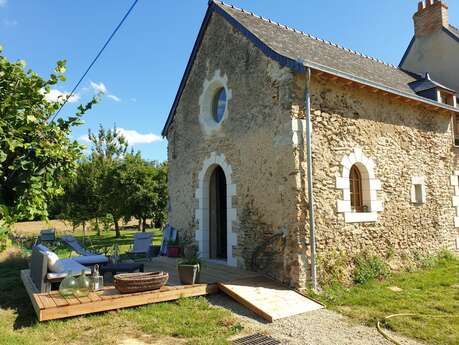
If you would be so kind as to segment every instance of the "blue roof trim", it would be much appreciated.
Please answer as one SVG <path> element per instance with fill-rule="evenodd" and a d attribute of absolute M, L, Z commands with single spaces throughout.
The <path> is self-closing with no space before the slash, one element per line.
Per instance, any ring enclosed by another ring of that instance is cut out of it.
<path fill-rule="evenodd" d="M 171 123 L 191 70 L 195 57 L 200 46 L 209 21 L 213 12 L 217 13 L 227 20 L 234 28 L 238 30 L 257 47 L 268 57 L 278 62 L 283 67 L 289 67 L 298 72 L 304 72 L 305 68 L 303 62 L 294 60 L 278 53 L 264 43 L 255 35 L 246 28 L 234 18 L 211 0 L 210 0 L 209 5 L 196 40 L 185 70 L 181 80 L 180 85 L 173 103 L 169 114 L 161 134 L 164 138 L 167 134 L 168 129 Z"/>
<path fill-rule="evenodd" d="M 400 68 L 402 68 L 402 66 L 406 59 L 408 55 L 411 50 L 411 49 L 414 44 L 415 40 L 415 36 L 413 36 L 406 51 L 405 52 L 398 66 Z"/>
<path fill-rule="evenodd" d="M 452 32 L 447 28 L 443 27 L 442 31 L 443 31 L 459 43 L 459 38 L 456 34 Z"/>

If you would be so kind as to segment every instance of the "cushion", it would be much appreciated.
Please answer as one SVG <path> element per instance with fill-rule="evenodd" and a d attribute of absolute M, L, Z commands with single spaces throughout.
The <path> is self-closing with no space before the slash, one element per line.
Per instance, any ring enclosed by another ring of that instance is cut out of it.
<path fill-rule="evenodd" d="M 56 253 L 55 253 L 51 251 L 46 252 L 46 253 L 48 260 L 48 270 L 52 272 L 61 272 L 63 271 L 63 267 L 62 266 L 59 262 L 59 258 Z"/>
<path fill-rule="evenodd" d="M 62 266 L 62 271 L 58 272 L 52 272 L 47 274 L 47 278 L 49 279 L 64 278 L 69 273 L 69 271 L 72 276 L 79 276 L 83 270 L 85 274 L 91 274 L 91 270 L 88 268 L 82 265 L 71 258 L 67 259 L 62 259 L 58 260 L 58 264 Z"/>
<path fill-rule="evenodd" d="M 81 264 L 87 266 L 91 266 L 97 264 L 105 264 L 109 261 L 107 257 L 103 255 L 91 255 L 87 256 L 80 256 L 72 257 L 72 259 Z"/>

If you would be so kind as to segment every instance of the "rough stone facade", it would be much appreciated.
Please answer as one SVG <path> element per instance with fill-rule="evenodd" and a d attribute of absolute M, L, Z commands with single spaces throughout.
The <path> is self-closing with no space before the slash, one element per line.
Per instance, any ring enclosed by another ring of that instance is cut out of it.
<path fill-rule="evenodd" d="M 315 217 L 318 255 L 324 258 L 338 252 L 350 258 L 363 252 L 373 252 L 385 258 L 394 256 L 394 261 L 415 255 L 429 255 L 442 248 L 456 249 L 457 232 L 454 227 L 455 212 L 451 201 L 455 191 L 450 178 L 456 168 L 457 160 L 454 150 L 451 116 L 389 99 L 365 90 L 332 82 L 325 79 L 313 78 L 312 85 L 313 163 L 314 169 Z M 342 213 L 337 212 L 337 200 L 342 199 L 342 191 L 336 186 L 336 177 L 341 175 L 343 168 L 342 159 L 356 148 L 360 148 L 363 153 L 374 161 L 375 177 L 380 180 L 381 187 L 376 196 L 382 201 L 383 207 L 376 222 L 346 223 Z M 426 199 L 424 204 L 412 203 L 411 191 L 413 177 L 423 177 Z M 301 75 L 296 78 L 297 104 L 303 104 L 302 89 L 305 80 Z"/>
<path fill-rule="evenodd" d="M 206 211 L 206 177 L 215 166 L 222 165 L 230 183 L 228 208 L 232 209 L 227 232 L 235 238 L 228 263 L 244 268 L 264 271 L 285 283 L 302 288 L 308 283 L 309 247 L 304 131 L 304 76 L 293 72 L 267 57 L 219 15 L 214 12 L 208 26 L 172 122 L 167 131 L 169 167 L 170 224 L 179 230 L 181 238 L 197 240 L 205 247 Z M 453 146 L 453 136 L 450 115 L 393 100 L 368 91 L 314 76 L 312 82 L 313 166 L 318 256 L 324 258 L 336 251 L 350 258 L 366 250 L 388 258 L 392 252 L 396 258 L 434 252 L 442 248 L 455 249 L 458 233 L 454 225 L 456 210 L 452 202 L 452 197 L 459 194 L 459 187 L 452 185 L 452 176 L 459 168 Z M 347 200 L 344 189 L 337 188 L 337 178 L 343 175 L 343 158 L 354 152 L 371 160 L 377 187 L 370 189 L 379 202 L 373 203 L 378 220 L 365 222 L 346 222 L 344 213 L 339 212 L 338 199 Z M 203 127 L 201 103 L 207 86 L 214 77 L 223 80 L 231 95 L 224 121 L 210 131 Z M 416 204 L 412 202 L 413 181 L 422 181 L 425 194 L 425 203 Z"/>
<path fill-rule="evenodd" d="M 180 231 L 181 238 L 196 238 L 196 230 L 200 227 L 198 223 L 200 202 L 196 197 L 204 162 L 212 157 L 222 156 L 231 170 L 231 181 L 236 191 L 228 207 L 235 209 L 236 217 L 229 226 L 230 231 L 237 234 L 237 244 L 233 251 L 238 266 L 249 269 L 266 269 L 279 280 L 288 281 L 284 273 L 292 271 L 298 281 L 301 274 L 297 270 L 299 254 L 305 258 L 305 250 L 297 250 L 297 254 L 284 252 L 284 240 L 280 234 L 297 227 L 295 161 L 292 146 L 292 126 L 291 115 L 293 74 L 288 68 L 280 68 L 277 63 L 269 59 L 217 14 L 213 14 L 197 56 L 172 124 L 168 131 L 169 183 L 170 209 L 169 222 Z M 220 128 L 207 133 L 199 119 L 200 109 L 199 100 L 204 91 L 205 82 L 212 79 L 217 69 L 221 76 L 227 76 L 228 88 L 232 90 L 232 98 L 228 103 L 228 113 Z"/>

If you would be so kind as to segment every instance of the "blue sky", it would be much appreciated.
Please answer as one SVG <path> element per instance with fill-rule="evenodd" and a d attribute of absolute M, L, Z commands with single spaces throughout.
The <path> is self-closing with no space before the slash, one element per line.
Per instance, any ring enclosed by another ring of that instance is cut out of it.
<path fill-rule="evenodd" d="M 116 126 L 123 129 L 134 145 L 147 159 L 166 160 L 166 141 L 160 139 L 160 133 L 172 103 L 207 6 L 207 0 L 140 0 L 133 12 L 87 77 L 78 91 L 81 103 L 89 98 L 96 89 L 106 88 L 106 96 L 85 118 L 86 124 L 74 131 L 73 138 L 82 138 L 89 128 L 96 130 L 99 124 L 108 127 Z M 28 66 L 43 76 L 48 76 L 58 59 L 68 59 L 68 81 L 58 87 L 60 92 L 70 91 L 99 49 L 131 4 L 132 0 L 80 0 L 76 1 L 38 0 L 0 0 L 0 42 L 7 57 L 12 60 L 23 59 L 27 61 Z M 394 64 L 398 64 L 413 34 L 412 16 L 417 9 L 417 1 L 383 0 L 372 1 L 364 0 L 326 0 L 316 1 L 294 0 L 235 0 L 230 3 L 298 29 Z M 459 25 L 459 5 L 457 0 L 449 0 L 451 24 Z M 62 114 L 69 115 L 77 102 L 65 107 Z"/>

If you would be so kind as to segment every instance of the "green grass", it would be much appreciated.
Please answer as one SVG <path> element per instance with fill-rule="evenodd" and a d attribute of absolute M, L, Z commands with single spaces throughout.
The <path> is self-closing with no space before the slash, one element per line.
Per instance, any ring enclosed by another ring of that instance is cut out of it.
<path fill-rule="evenodd" d="M 38 345 L 71 344 L 112 345 L 126 337 L 143 340 L 145 336 L 165 344 L 230 344 L 226 339 L 230 336 L 239 332 L 242 327 L 230 312 L 221 308 L 211 306 L 204 297 L 189 298 L 173 302 L 153 304 L 141 307 L 49 322 L 38 323 L 29 298 L 22 285 L 19 274 L 20 270 L 28 266 L 23 252 L 16 250 L 0 257 L 0 345 Z M 104 233 L 100 239 L 94 233 L 89 234 L 93 246 L 110 246 L 114 241 L 118 241 L 122 250 L 127 250 L 132 242 L 132 235 L 137 231 L 127 231 L 123 230 L 121 239 L 114 239 L 114 233 Z M 69 250 L 64 247 L 58 247 L 59 255 L 70 254 Z M 160 243 L 160 234 L 155 229 L 156 236 L 155 245 Z M 81 238 L 81 233 L 76 235 Z"/>
<path fill-rule="evenodd" d="M 421 315 L 417 317 L 400 317 L 385 321 L 384 326 L 389 329 L 404 335 L 423 340 L 430 344 L 455 345 L 459 344 L 459 259 L 450 255 L 443 255 L 435 259 L 429 267 L 415 272 L 394 273 L 389 279 L 382 281 L 373 281 L 347 289 L 337 286 L 328 289 L 322 294 L 317 297 L 329 307 L 370 326 L 374 326 L 378 320 L 382 320 L 386 316 L 397 313 L 415 313 Z M 403 290 L 398 292 L 391 291 L 390 287 L 397 287 Z"/>

